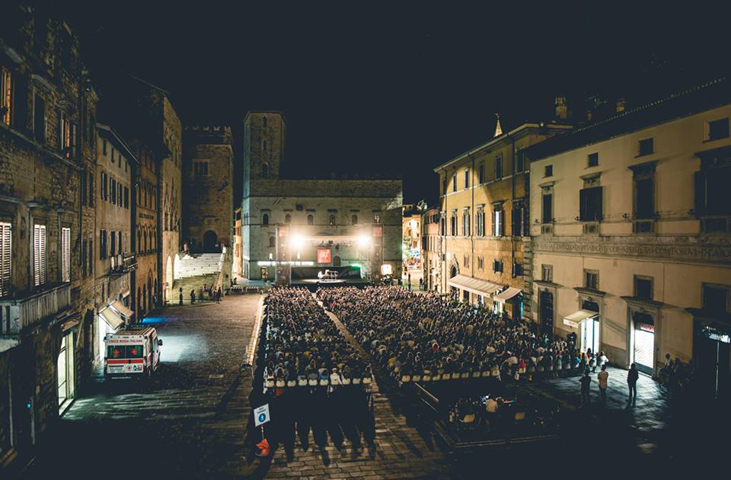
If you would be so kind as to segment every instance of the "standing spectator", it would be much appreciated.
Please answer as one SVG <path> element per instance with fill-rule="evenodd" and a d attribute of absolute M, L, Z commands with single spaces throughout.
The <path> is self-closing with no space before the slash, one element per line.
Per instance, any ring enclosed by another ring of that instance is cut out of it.
<path fill-rule="evenodd" d="M 179 305 L 182 306 L 183 304 L 183 290 L 181 286 L 179 289 Z"/>
<path fill-rule="evenodd" d="M 581 403 L 582 407 L 589 405 L 590 401 L 590 388 L 591 378 L 586 370 L 580 380 L 581 386 Z"/>
<path fill-rule="evenodd" d="M 608 387 L 608 378 L 609 374 L 606 370 L 606 363 L 601 368 L 601 370 L 597 376 L 598 383 L 601 399 L 603 406 L 606 406 L 606 391 Z"/>
<path fill-rule="evenodd" d="M 597 365 L 601 368 L 603 366 L 608 364 L 608 358 L 602 350 L 599 354 L 597 361 Z"/>
<path fill-rule="evenodd" d="M 407 275 L 408 283 L 408 288 L 410 291 L 412 287 L 411 282 L 411 275 L 410 271 Z"/>
<path fill-rule="evenodd" d="M 636 402 L 637 390 L 637 383 L 639 375 L 635 363 L 632 363 L 627 378 L 628 387 L 629 391 L 628 406 L 635 406 Z"/>
<path fill-rule="evenodd" d="M 196 299 L 196 297 L 194 289 L 192 291 L 191 289 L 190 296 L 191 300 L 191 304 L 194 304 Z"/>

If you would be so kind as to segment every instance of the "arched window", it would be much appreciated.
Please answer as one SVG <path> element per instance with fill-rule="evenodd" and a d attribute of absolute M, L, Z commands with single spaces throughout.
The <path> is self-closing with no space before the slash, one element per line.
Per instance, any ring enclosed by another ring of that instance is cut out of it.
<path fill-rule="evenodd" d="M 264 163 L 262 166 L 262 177 L 265 178 L 269 178 L 269 167 L 268 163 Z"/>
<path fill-rule="evenodd" d="M 285 217 L 285 223 L 291 223 L 291 216 L 290 214 L 286 214 Z"/>
<path fill-rule="evenodd" d="M 265 213 L 265 214 L 262 215 L 262 225 L 268 225 L 269 223 L 269 215 Z"/>
<path fill-rule="evenodd" d="M 336 220 L 336 219 L 334 214 L 330 214 L 329 217 L 329 225 L 331 226 L 335 226 Z"/>
<path fill-rule="evenodd" d="M 352 223 L 353 225 L 357 225 L 358 223 L 358 216 L 354 214 L 353 216 L 352 214 Z"/>
<path fill-rule="evenodd" d="M 307 217 L 307 224 L 310 225 L 314 225 L 314 216 L 311 214 L 310 213 Z"/>
<path fill-rule="evenodd" d="M 269 238 L 269 246 L 270 248 L 274 248 L 276 246 L 275 241 L 275 236 L 274 238 L 273 236 Z"/>

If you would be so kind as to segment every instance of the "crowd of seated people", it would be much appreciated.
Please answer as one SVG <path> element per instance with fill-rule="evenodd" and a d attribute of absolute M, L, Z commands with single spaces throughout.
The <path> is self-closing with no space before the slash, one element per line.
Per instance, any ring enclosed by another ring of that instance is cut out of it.
<path fill-rule="evenodd" d="M 416 293 L 394 286 L 372 286 L 361 289 L 350 287 L 322 289 L 316 293 L 324 305 L 336 314 L 356 339 L 373 357 L 379 366 L 395 377 L 413 376 L 430 377 L 459 374 L 462 379 L 470 372 L 490 372 L 490 376 L 517 376 L 545 372 L 555 375 L 564 370 L 582 371 L 589 366 L 591 356 L 579 352 L 572 342 L 539 334 L 532 322 L 518 321 L 494 314 L 485 308 L 445 301 L 436 293 Z"/>
<path fill-rule="evenodd" d="M 352 379 L 357 379 L 354 383 L 358 384 L 361 379 L 370 377 L 370 367 L 364 363 L 355 349 L 342 335 L 333 322 L 307 289 L 300 288 L 273 288 L 267 298 L 267 320 L 265 344 L 265 367 L 264 371 L 265 387 L 279 395 L 285 392 L 282 387 L 327 385 L 331 387 L 344 384 L 350 384 Z"/>

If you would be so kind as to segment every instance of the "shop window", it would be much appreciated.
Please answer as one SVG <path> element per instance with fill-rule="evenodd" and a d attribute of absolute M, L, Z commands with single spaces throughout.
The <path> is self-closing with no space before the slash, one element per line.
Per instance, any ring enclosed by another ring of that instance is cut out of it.
<path fill-rule="evenodd" d="M 717 120 L 708 122 L 708 136 L 707 141 L 715 140 L 729 137 L 729 118 L 724 118 Z"/>
<path fill-rule="evenodd" d="M 634 296 L 646 300 L 653 300 L 653 278 L 644 276 L 634 276 Z"/>

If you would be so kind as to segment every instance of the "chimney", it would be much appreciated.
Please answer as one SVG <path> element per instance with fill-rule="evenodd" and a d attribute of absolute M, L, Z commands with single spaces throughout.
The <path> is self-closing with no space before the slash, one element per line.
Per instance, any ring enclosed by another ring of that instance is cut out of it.
<path fill-rule="evenodd" d="M 568 110 L 567 106 L 566 97 L 560 96 L 555 98 L 555 117 L 563 121 L 568 120 Z"/>
<path fill-rule="evenodd" d="M 616 102 L 616 113 L 621 113 L 625 111 L 626 109 L 626 102 L 625 98 L 618 98 Z"/>

